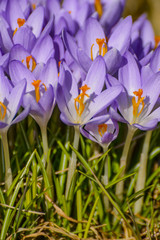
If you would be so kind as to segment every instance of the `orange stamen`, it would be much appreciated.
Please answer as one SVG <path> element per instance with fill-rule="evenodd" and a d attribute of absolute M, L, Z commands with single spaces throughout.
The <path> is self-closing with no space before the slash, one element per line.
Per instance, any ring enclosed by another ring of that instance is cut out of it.
<path fill-rule="evenodd" d="M 36 101 L 39 102 L 40 98 L 40 86 L 41 80 L 34 80 L 32 83 L 32 84 L 35 88 Z"/>
<path fill-rule="evenodd" d="M 1 101 L 0 104 L 0 120 L 3 120 L 5 117 L 7 108 L 6 107 Z M 2 112 L 3 110 L 3 114 Z"/>
<path fill-rule="evenodd" d="M 143 93 L 143 90 L 141 89 L 137 90 L 139 91 L 134 91 L 133 94 L 138 97 L 138 101 L 136 103 L 136 99 L 134 96 L 132 99 L 133 110 L 133 114 L 135 118 L 139 117 L 139 116 L 142 112 L 144 108 L 144 101 L 143 101 L 145 97 L 141 97 Z M 141 110 L 138 112 L 140 104 L 142 104 Z"/>
<path fill-rule="evenodd" d="M 80 88 L 78 89 L 82 90 L 82 94 L 81 92 L 74 100 L 75 100 L 75 108 L 78 116 L 81 116 L 85 108 L 84 100 L 84 96 L 89 97 L 88 93 L 87 95 L 86 92 L 86 91 L 90 89 L 86 84 Z M 77 101 L 79 104 L 78 108 L 77 106 Z"/>
<path fill-rule="evenodd" d="M 26 57 L 26 64 L 28 69 L 30 69 L 30 61 L 32 58 L 32 70 L 31 70 L 33 73 L 33 69 L 34 70 L 36 66 L 36 62 L 34 58 L 30 55 Z M 22 62 L 24 61 L 23 59 Z"/>
<path fill-rule="evenodd" d="M 60 67 L 61 61 L 58 62 L 58 67 Z"/>
<path fill-rule="evenodd" d="M 93 48 L 94 44 L 92 44 L 91 49 L 91 59 L 93 62 Z"/>
<path fill-rule="evenodd" d="M 101 0 L 95 0 L 94 4 L 95 8 L 95 9 L 98 13 L 100 19 L 103 13 L 102 4 L 101 5 Z"/>
<path fill-rule="evenodd" d="M 36 8 L 36 4 L 32 4 L 32 9 L 35 10 Z"/>
<path fill-rule="evenodd" d="M 103 39 L 98 39 L 97 37 L 96 42 L 98 44 L 99 48 L 99 55 L 103 55 L 101 54 L 102 50 L 102 47 L 105 41 L 104 37 Z"/>
<path fill-rule="evenodd" d="M 47 88 L 45 84 L 43 83 L 42 82 L 43 87 L 44 85 L 45 91 L 47 91 Z"/>
<path fill-rule="evenodd" d="M 155 36 L 155 48 L 157 48 L 160 42 L 160 36 Z"/>
<path fill-rule="evenodd" d="M 25 19 L 18 18 L 17 21 L 17 25 L 18 23 L 19 28 L 24 25 L 25 21 Z"/>
<path fill-rule="evenodd" d="M 107 130 L 107 124 L 99 124 L 98 127 L 98 131 L 100 136 L 102 137 Z"/>
<path fill-rule="evenodd" d="M 71 14 L 71 11 L 68 11 L 69 14 Z"/>

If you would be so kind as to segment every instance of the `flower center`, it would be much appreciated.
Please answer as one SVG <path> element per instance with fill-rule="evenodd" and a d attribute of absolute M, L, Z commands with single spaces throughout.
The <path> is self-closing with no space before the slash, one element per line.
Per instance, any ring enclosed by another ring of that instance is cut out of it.
<path fill-rule="evenodd" d="M 34 58 L 30 55 L 26 57 L 26 64 L 28 69 L 30 69 L 30 62 L 32 59 L 32 67 L 31 72 L 33 72 L 33 70 L 34 70 L 36 66 L 36 62 Z M 22 62 L 23 64 L 24 60 L 23 58 Z"/>
<path fill-rule="evenodd" d="M 25 22 L 25 19 L 18 18 L 17 21 L 17 23 L 20 29 L 21 26 L 23 26 Z M 18 29 L 18 28 L 16 28 L 13 33 L 13 37 L 14 36 Z"/>
<path fill-rule="evenodd" d="M 102 4 L 101 5 L 101 0 L 95 0 L 94 3 L 95 9 L 97 12 L 99 16 L 100 19 L 103 13 Z"/>
<path fill-rule="evenodd" d="M 107 124 L 99 124 L 98 127 L 98 131 L 100 136 L 102 137 L 107 130 Z"/>
<path fill-rule="evenodd" d="M 143 90 L 141 89 L 137 90 L 139 91 L 134 91 L 133 94 L 138 97 L 138 99 L 136 103 L 136 99 L 134 96 L 132 99 L 133 111 L 134 121 L 135 123 L 136 118 L 139 117 L 142 112 L 144 108 L 144 101 L 143 101 L 145 97 L 141 97 L 143 93 Z M 141 108 L 140 106 L 141 104 Z"/>
<path fill-rule="evenodd" d="M 7 108 L 6 107 L 1 101 L 0 104 L 0 120 L 3 120 L 5 117 Z"/>
<path fill-rule="evenodd" d="M 107 50 L 107 45 L 104 38 L 102 39 L 97 38 L 96 41 L 97 45 L 98 43 L 99 49 L 99 55 L 104 56 L 106 54 Z M 93 48 L 94 44 L 92 44 L 91 49 L 91 59 L 93 62 Z"/>
<path fill-rule="evenodd" d="M 35 92 L 37 104 L 39 102 L 40 98 L 40 86 L 41 80 L 34 80 L 32 83 L 32 84 L 35 88 Z M 43 83 L 42 82 L 43 87 L 44 85 L 45 91 L 47 91 L 47 88 L 45 84 Z"/>
<path fill-rule="evenodd" d="M 86 91 L 90 89 L 86 84 L 80 88 L 79 89 L 83 92 L 81 93 L 74 99 L 75 101 L 75 108 L 78 116 L 81 116 L 85 108 L 84 99 L 85 96 L 88 97 L 90 96 L 87 94 L 86 95 Z"/>

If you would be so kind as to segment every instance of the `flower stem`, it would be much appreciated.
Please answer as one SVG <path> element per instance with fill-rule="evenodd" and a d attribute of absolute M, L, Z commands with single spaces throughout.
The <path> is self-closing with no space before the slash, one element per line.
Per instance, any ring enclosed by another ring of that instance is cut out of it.
<path fill-rule="evenodd" d="M 44 166 L 46 166 L 46 170 L 48 178 L 50 185 L 52 188 L 51 187 L 52 196 L 49 196 L 53 198 L 54 196 L 53 186 L 52 173 L 52 167 L 50 159 L 48 155 L 49 153 L 48 141 L 47 134 L 47 126 L 42 126 L 44 127 L 40 127 L 41 131 L 43 145 L 43 149 L 44 155 L 43 160 Z M 47 166 L 45 165 L 47 164 Z"/>
<path fill-rule="evenodd" d="M 109 181 L 108 170 L 108 154 L 105 158 L 104 169 L 104 175 L 102 177 L 102 181 L 104 185 L 107 185 Z M 104 194 L 103 193 L 103 197 L 104 207 L 107 212 L 109 208 L 109 201 L 108 197 Z M 103 150 L 104 154 L 108 149 L 108 147 L 104 147 Z"/>
<path fill-rule="evenodd" d="M 74 173 L 76 169 L 77 158 L 75 153 L 76 152 L 72 151 L 72 155 L 69 163 L 69 168 L 67 178 L 66 190 L 65 195 L 66 199 L 67 199 L 71 183 Z M 74 127 L 75 131 L 73 146 L 76 150 L 78 149 L 79 141 L 79 134 L 80 136 L 79 126 L 76 126 Z"/>
<path fill-rule="evenodd" d="M 122 154 L 120 161 L 120 168 L 123 168 L 122 172 L 120 177 L 123 177 L 125 173 L 127 161 L 128 154 L 131 142 L 136 129 L 132 128 L 134 127 L 128 126 L 128 130 L 126 139 Z M 116 186 L 116 194 L 120 200 L 123 200 L 123 195 L 124 185 L 124 181 L 120 181 Z"/>
<path fill-rule="evenodd" d="M 7 132 L 3 132 L 5 133 L 1 133 L 2 139 L 3 148 L 4 152 L 5 166 L 5 188 L 7 192 L 10 187 L 12 183 L 12 172 L 10 162 L 9 149 L 7 136 Z"/>
<path fill-rule="evenodd" d="M 144 141 L 142 152 L 140 158 L 140 165 L 138 175 L 135 191 L 137 192 L 141 190 L 145 187 L 146 175 L 147 162 L 148 156 L 149 147 L 152 133 L 152 131 L 147 131 Z M 143 205 L 143 197 L 142 197 L 136 201 L 134 207 L 134 212 L 135 214 L 140 213 Z"/>

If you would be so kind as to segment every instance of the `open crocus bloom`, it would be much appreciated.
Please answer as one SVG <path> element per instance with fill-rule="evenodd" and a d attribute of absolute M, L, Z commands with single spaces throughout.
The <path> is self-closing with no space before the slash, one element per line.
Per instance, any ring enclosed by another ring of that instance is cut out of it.
<path fill-rule="evenodd" d="M 23 80 L 14 87 L 13 88 L 9 81 L 5 76 L 3 71 L 1 67 L 0 69 L 0 132 L 7 132 L 7 131 L 11 125 L 16 123 L 22 120 L 28 115 L 29 111 L 29 107 L 28 107 L 23 111 L 16 117 L 15 117 L 19 109 L 22 104 L 23 95 L 24 95 L 26 87 L 26 80 L 23 79 Z M 18 91 L 18 95 L 17 93 Z"/>
<path fill-rule="evenodd" d="M 102 27 L 98 21 L 94 18 L 89 18 L 86 22 L 84 26 L 84 30 L 79 32 L 77 35 L 78 46 L 72 36 L 65 31 L 63 33 L 63 38 L 67 49 L 73 58 L 83 69 L 86 73 L 88 71 L 91 65 L 93 60 L 99 55 L 103 56 L 107 67 L 107 71 L 110 73 L 114 73 L 119 68 L 122 61 L 122 56 L 128 49 L 130 42 L 130 35 L 132 24 L 132 20 L 130 16 L 129 16 L 123 20 L 116 26 L 108 40 L 106 37 Z"/>
<path fill-rule="evenodd" d="M 56 100 L 59 108 L 61 112 L 61 117 L 60 115 L 62 121 L 69 125 L 83 125 L 89 122 L 92 122 L 92 117 L 104 109 L 120 94 L 121 90 L 121 86 L 111 87 L 109 89 L 102 91 L 104 85 L 104 81 L 106 76 L 105 64 L 103 58 L 100 56 L 95 59 L 86 77 L 85 81 L 82 81 L 80 88 L 69 70 L 62 69 L 62 72 L 60 72 L 60 81 L 57 88 Z M 100 116 L 101 120 L 105 118 L 106 120 L 106 116 Z"/>
<path fill-rule="evenodd" d="M 23 105 L 25 106 L 29 105 L 30 107 L 30 113 L 37 123 L 42 126 L 47 124 L 48 121 L 52 113 L 55 103 L 55 88 L 57 84 L 58 78 L 58 74 L 57 65 L 55 59 L 51 58 L 50 58 L 46 64 L 45 64 L 41 70 L 42 71 L 34 72 L 30 71 L 22 62 L 15 60 L 11 61 L 9 67 L 10 74 L 12 82 L 14 85 L 22 80 L 24 75 L 26 77 L 27 83 L 26 92 L 23 98 Z"/>
<path fill-rule="evenodd" d="M 143 130 L 149 130 L 155 128 L 160 118 L 160 108 L 154 109 L 156 103 L 160 93 L 160 73 L 153 74 L 148 78 L 144 78 L 144 75 L 140 74 L 138 66 L 132 54 L 129 51 L 125 56 L 128 63 L 119 70 L 119 81 L 122 85 L 124 89 L 123 90 L 117 99 L 118 109 L 121 114 L 121 116 L 112 109 L 112 116 L 113 116 L 120 121 L 126 122 L 130 125 Z"/>
<path fill-rule="evenodd" d="M 111 142 L 118 136 L 119 128 L 118 123 L 114 120 L 111 119 L 109 115 L 105 117 L 108 118 L 105 122 L 99 122 L 98 118 L 96 118 L 96 117 L 92 119 L 92 123 L 90 123 L 86 124 L 83 128 L 80 128 L 81 133 L 86 137 L 98 143 L 103 147 L 105 148 L 108 147 Z"/>

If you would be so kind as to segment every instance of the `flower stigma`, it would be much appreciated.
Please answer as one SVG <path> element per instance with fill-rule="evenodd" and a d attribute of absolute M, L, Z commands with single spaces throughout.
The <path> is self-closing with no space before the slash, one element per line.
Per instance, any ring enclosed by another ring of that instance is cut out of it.
<path fill-rule="evenodd" d="M 155 48 L 157 48 L 160 42 L 160 36 L 155 36 Z"/>
<path fill-rule="evenodd" d="M 21 26 L 23 26 L 25 22 L 25 19 L 18 18 L 17 21 L 17 23 L 20 29 Z M 18 29 L 18 28 L 16 28 L 13 33 L 13 37 L 14 36 Z"/>
<path fill-rule="evenodd" d="M 99 49 L 99 55 L 104 56 L 107 52 L 107 45 L 104 38 L 102 39 L 97 38 L 96 41 L 97 45 L 98 43 Z M 93 62 L 93 48 L 94 44 L 92 44 L 91 49 L 91 59 Z"/>
<path fill-rule="evenodd" d="M 132 99 L 133 111 L 134 121 L 135 123 L 136 118 L 138 118 L 142 112 L 144 108 L 144 101 L 143 101 L 145 97 L 141 97 L 143 93 L 143 90 L 141 89 L 137 90 L 139 91 L 134 91 L 133 94 L 138 97 L 138 99 L 136 103 L 136 99 L 134 96 Z M 142 104 L 141 109 L 139 109 L 140 104 Z"/>
<path fill-rule="evenodd" d="M 35 92 L 37 104 L 39 102 L 40 98 L 40 86 L 41 80 L 33 80 L 32 84 L 35 88 Z M 43 83 L 42 82 L 43 87 L 44 85 L 45 91 L 47 91 L 47 88 L 45 84 Z"/>
<path fill-rule="evenodd" d="M 107 130 L 107 124 L 99 124 L 98 127 L 98 131 L 100 136 L 102 137 Z"/>
<path fill-rule="evenodd" d="M 30 61 L 32 58 L 32 67 L 31 72 L 33 72 L 33 70 L 34 70 L 36 66 L 36 62 L 34 58 L 30 55 L 26 57 L 26 64 L 28 69 L 30 69 Z M 23 64 L 24 60 L 24 58 L 22 61 Z"/>
<path fill-rule="evenodd" d="M 97 12 L 99 16 L 100 19 L 103 13 L 102 4 L 101 5 L 101 0 L 95 0 L 94 5 L 95 9 Z"/>
<path fill-rule="evenodd" d="M 79 89 L 83 92 L 81 93 L 74 99 L 75 101 L 75 108 L 78 116 L 81 116 L 85 108 L 84 98 L 85 96 L 89 98 L 89 96 L 90 95 L 86 94 L 86 91 L 90 89 L 86 84 L 80 88 Z M 78 106 L 77 108 L 77 104 L 78 102 Z"/>
<path fill-rule="evenodd" d="M 3 120 L 5 117 L 7 108 L 6 107 L 1 101 L 0 104 L 0 120 Z"/>

